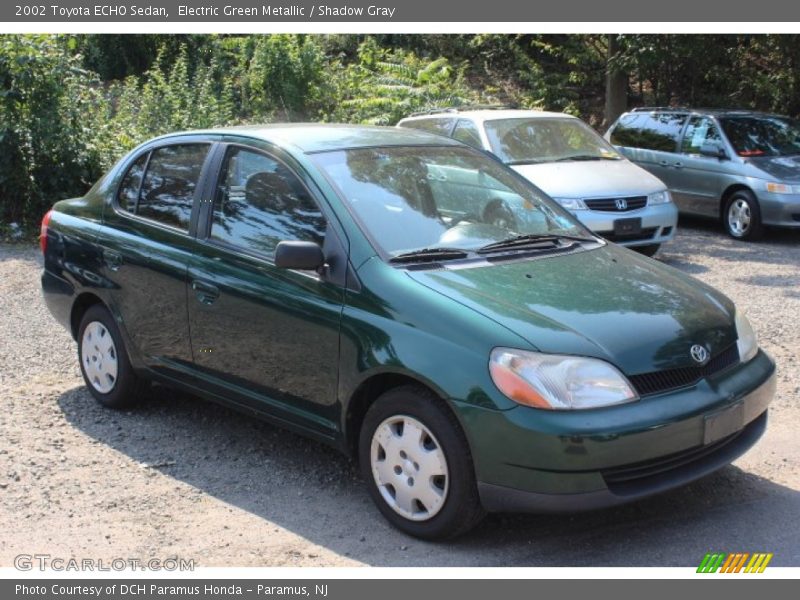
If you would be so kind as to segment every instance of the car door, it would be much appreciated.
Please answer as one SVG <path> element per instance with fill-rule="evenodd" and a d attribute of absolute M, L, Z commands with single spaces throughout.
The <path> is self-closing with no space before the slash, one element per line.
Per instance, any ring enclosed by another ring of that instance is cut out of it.
<path fill-rule="evenodd" d="M 202 229 L 198 232 L 198 248 L 189 265 L 188 316 L 196 372 L 210 388 L 230 400 L 319 433 L 332 435 L 337 427 L 336 391 L 340 317 L 344 298 L 343 281 L 313 272 L 279 269 L 274 264 L 274 251 L 280 240 L 314 241 L 324 246 L 327 255 L 344 252 L 342 238 L 334 232 L 309 188 L 281 159 L 256 149 L 233 144 L 221 147 L 219 175 L 206 198 Z"/>
<path fill-rule="evenodd" d="M 678 140 L 687 117 L 686 113 L 663 112 L 633 112 L 622 116 L 610 135 L 610 142 L 617 146 L 625 156 L 660 179 L 671 189 L 675 179 L 674 163 L 678 160 L 677 149 Z"/>
<path fill-rule="evenodd" d="M 682 137 L 680 157 L 672 167 L 676 171 L 673 178 L 672 193 L 677 206 L 683 212 L 715 217 L 719 216 L 719 201 L 724 188 L 730 163 L 729 159 L 718 156 L 705 155 L 700 152 L 704 149 L 716 148 L 725 150 L 725 145 L 717 125 L 711 117 L 696 115 L 690 118 Z"/>
<path fill-rule="evenodd" d="M 191 365 L 192 357 L 186 314 L 187 271 L 194 244 L 193 236 L 199 210 L 198 194 L 212 143 L 207 139 L 186 137 L 146 149 L 127 166 L 116 194 L 104 213 L 104 224 L 97 239 L 103 258 L 103 267 L 110 308 L 118 318 L 127 338 L 134 357 L 156 371 L 171 374 L 182 365 Z"/>

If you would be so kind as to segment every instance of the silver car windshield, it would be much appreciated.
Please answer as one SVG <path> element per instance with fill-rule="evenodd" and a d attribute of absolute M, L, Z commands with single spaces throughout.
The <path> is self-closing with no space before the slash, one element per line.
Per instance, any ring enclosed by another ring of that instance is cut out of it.
<path fill-rule="evenodd" d="M 719 119 L 721 126 L 738 155 L 743 157 L 776 156 L 795 155 L 800 154 L 800 123 L 794 119 L 775 117 L 756 116 L 752 117 L 724 117 Z"/>
<path fill-rule="evenodd" d="M 578 160 L 618 160 L 622 158 L 614 148 L 587 125 L 578 119 L 566 118 L 542 118 L 520 118 L 491 120 L 485 122 L 485 128 L 493 153 L 507 164 L 531 164 L 547 162 Z"/>
<path fill-rule="evenodd" d="M 472 251 L 516 236 L 547 235 L 592 236 L 573 217 L 542 192 L 518 177 L 501 164 L 478 151 L 464 147 L 417 146 L 413 147 L 386 147 L 343 150 L 316 154 L 313 158 L 335 186 L 370 238 L 390 257 L 426 249 L 442 249 Z"/>

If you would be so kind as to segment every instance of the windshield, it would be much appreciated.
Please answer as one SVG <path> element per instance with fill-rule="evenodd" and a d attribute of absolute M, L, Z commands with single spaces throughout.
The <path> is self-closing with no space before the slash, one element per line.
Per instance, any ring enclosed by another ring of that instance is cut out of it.
<path fill-rule="evenodd" d="M 489 244 L 521 235 L 558 235 L 591 236 L 589 232 L 568 213 L 537 189 L 497 162 L 470 147 L 387 147 L 344 150 L 315 154 L 315 160 L 339 190 L 369 236 L 389 257 L 430 248 L 475 251 Z"/>
<path fill-rule="evenodd" d="M 614 148 L 587 125 L 578 119 L 566 118 L 517 118 L 486 121 L 485 127 L 492 151 L 506 164 L 519 164 L 575 160 L 617 160 L 621 158 Z"/>
<path fill-rule="evenodd" d="M 727 117 L 719 119 L 721 126 L 738 155 L 744 157 L 794 155 L 800 153 L 800 123 L 794 119 L 775 117 Z"/>

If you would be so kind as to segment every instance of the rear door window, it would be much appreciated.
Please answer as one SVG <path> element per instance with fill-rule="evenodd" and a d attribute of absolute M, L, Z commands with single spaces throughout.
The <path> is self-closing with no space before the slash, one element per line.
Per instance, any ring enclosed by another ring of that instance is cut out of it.
<path fill-rule="evenodd" d="M 651 113 L 632 113 L 623 116 L 611 134 L 611 142 L 616 145 L 658 151 L 675 152 L 680 134 L 687 117 L 687 114 L 666 112 L 655 112 Z"/>
<path fill-rule="evenodd" d="M 151 153 L 135 209 L 136 215 L 188 232 L 191 217 L 195 192 L 203 165 L 209 150 L 209 144 L 181 144 L 157 148 Z"/>

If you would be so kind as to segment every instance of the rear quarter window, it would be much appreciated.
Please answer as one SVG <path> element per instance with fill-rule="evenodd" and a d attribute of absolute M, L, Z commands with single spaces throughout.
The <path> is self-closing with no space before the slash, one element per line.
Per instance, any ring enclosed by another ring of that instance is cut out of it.
<path fill-rule="evenodd" d="M 658 151 L 675 152 L 680 133 L 686 120 L 686 115 L 677 113 L 631 113 L 620 118 L 610 137 L 612 144 L 620 146 Z"/>

